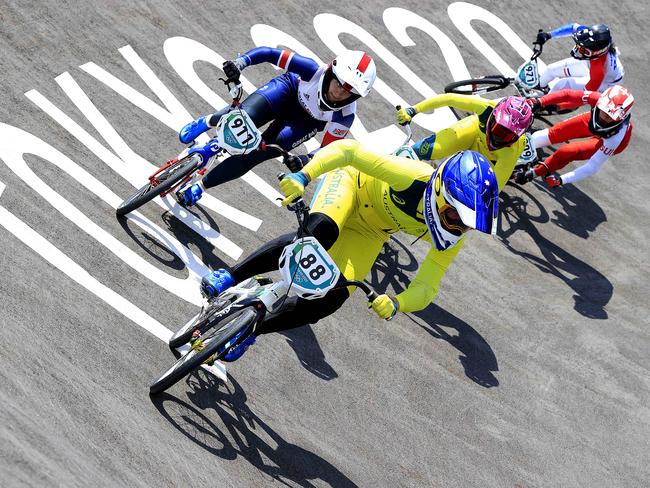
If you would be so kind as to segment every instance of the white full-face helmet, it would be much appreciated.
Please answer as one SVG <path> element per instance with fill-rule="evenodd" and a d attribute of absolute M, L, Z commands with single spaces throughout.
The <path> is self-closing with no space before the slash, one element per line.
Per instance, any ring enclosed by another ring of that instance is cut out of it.
<path fill-rule="evenodd" d="M 336 111 L 339 110 L 360 98 L 366 96 L 371 90 L 376 78 L 376 65 L 372 58 L 366 53 L 362 51 L 347 50 L 338 55 L 327 68 L 321 77 L 318 94 L 319 96 L 319 103 L 322 110 Z M 332 79 L 336 79 L 341 87 L 352 95 L 341 102 L 336 102 L 329 100 L 327 94 L 330 83 Z"/>

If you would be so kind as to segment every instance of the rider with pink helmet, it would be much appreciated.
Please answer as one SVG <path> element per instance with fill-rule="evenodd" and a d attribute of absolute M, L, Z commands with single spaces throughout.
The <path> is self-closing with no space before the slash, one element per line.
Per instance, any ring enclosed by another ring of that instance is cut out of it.
<path fill-rule="evenodd" d="M 409 123 L 418 113 L 426 112 L 442 107 L 451 107 L 474 114 L 415 143 L 413 147 L 419 158 L 427 160 L 443 159 L 461 150 L 471 150 L 481 153 L 494 165 L 503 165 L 509 169 L 510 174 L 525 146 L 525 139 L 521 137 L 532 124 L 533 116 L 531 108 L 524 98 L 511 96 L 498 100 L 449 93 L 438 95 L 423 101 L 414 106 L 401 109 L 397 111 L 397 121 L 401 124 Z"/>

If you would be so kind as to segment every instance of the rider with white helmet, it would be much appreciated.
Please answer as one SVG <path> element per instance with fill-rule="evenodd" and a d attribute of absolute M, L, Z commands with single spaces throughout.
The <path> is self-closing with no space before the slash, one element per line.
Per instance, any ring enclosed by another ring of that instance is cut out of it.
<path fill-rule="evenodd" d="M 623 151 L 629 143 L 632 133 L 631 111 L 634 101 L 632 94 L 624 87 L 617 85 L 606 89 L 603 93 L 586 91 L 566 90 L 548 94 L 538 99 L 530 99 L 529 102 L 535 111 L 553 104 L 564 104 L 570 108 L 576 108 L 583 105 L 591 105 L 591 111 L 577 115 L 554 125 L 550 128 L 534 132 L 531 137 L 531 143 L 535 149 L 567 142 L 545 160 L 530 170 L 517 173 L 514 180 L 518 183 L 525 183 L 539 176 L 545 177 L 548 185 L 554 187 L 564 184 L 577 182 L 596 173 L 610 157 Z M 572 171 L 561 176 L 551 175 L 574 160 L 587 160 L 584 164 Z"/>
<path fill-rule="evenodd" d="M 270 123 L 262 135 L 263 142 L 279 145 L 286 150 L 291 150 L 320 132 L 325 131 L 321 145 L 323 147 L 346 136 L 355 118 L 356 100 L 369 95 L 376 77 L 376 65 L 369 55 L 361 51 L 342 51 L 329 65 L 322 65 L 311 59 L 286 50 L 268 47 L 257 47 L 233 60 L 224 62 L 224 73 L 229 80 L 237 80 L 242 70 L 249 66 L 268 62 L 288 71 L 272 79 L 253 93 L 242 102 L 241 108 L 247 112 L 257 127 Z M 277 151 L 270 149 L 229 157 L 213 169 L 199 183 L 176 193 L 179 203 L 188 206 L 195 204 L 205 190 L 242 176 L 258 164 L 279 155 Z M 182 128 L 179 135 L 181 142 L 188 144 L 210 128 L 216 126 L 220 119 L 230 108 L 226 108 L 218 112 L 200 118 Z M 294 158 L 295 170 L 302 164 Z M 302 156 L 302 163 L 308 160 L 308 156 Z"/>

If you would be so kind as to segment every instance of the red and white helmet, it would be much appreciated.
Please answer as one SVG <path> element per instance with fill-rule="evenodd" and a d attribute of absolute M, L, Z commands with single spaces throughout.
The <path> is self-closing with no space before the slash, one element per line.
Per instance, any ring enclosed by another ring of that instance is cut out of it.
<path fill-rule="evenodd" d="M 634 102 L 634 98 L 630 92 L 625 88 L 619 85 L 615 85 L 604 91 L 599 98 L 596 106 L 592 108 L 589 127 L 593 134 L 603 137 L 609 137 L 619 131 L 623 125 L 629 118 L 631 109 Z M 605 123 L 600 115 L 601 113 L 606 115 L 609 120 Z"/>
<path fill-rule="evenodd" d="M 321 109 L 334 111 L 339 110 L 361 97 L 365 97 L 371 90 L 376 78 L 376 66 L 374 61 L 367 53 L 360 51 L 346 50 L 337 56 L 327 68 L 321 77 L 318 94 Z M 340 102 L 334 102 L 329 100 L 327 96 L 327 92 L 330 82 L 333 78 L 337 79 L 341 86 L 351 93 L 351 96 Z"/>

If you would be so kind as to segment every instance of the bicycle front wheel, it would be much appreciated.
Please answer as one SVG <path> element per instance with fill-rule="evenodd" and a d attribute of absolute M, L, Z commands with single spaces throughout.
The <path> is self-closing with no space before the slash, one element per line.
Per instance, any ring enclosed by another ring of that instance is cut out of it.
<path fill-rule="evenodd" d="M 149 183 L 139 189 L 125 200 L 116 208 L 116 216 L 122 216 L 140 207 L 162 193 L 170 189 L 180 182 L 198 168 L 201 163 L 201 159 L 199 155 L 192 154 L 171 165 L 167 168 L 156 175 L 156 177 L 159 183 L 154 186 Z"/>
<path fill-rule="evenodd" d="M 501 75 L 493 75 L 480 78 L 463 80 L 450 83 L 444 87 L 445 93 L 451 93 L 467 95 L 478 95 L 503 89 L 510 85 L 513 80 Z"/>
<path fill-rule="evenodd" d="M 164 391 L 172 386 L 194 370 L 198 368 L 212 356 L 217 360 L 226 353 L 228 349 L 240 342 L 252 332 L 252 327 L 257 319 L 258 314 L 252 305 L 245 308 L 239 313 L 227 319 L 222 327 L 214 329 L 201 337 L 203 345 L 202 350 L 191 349 L 155 381 L 150 387 L 150 394 L 153 395 Z"/>

